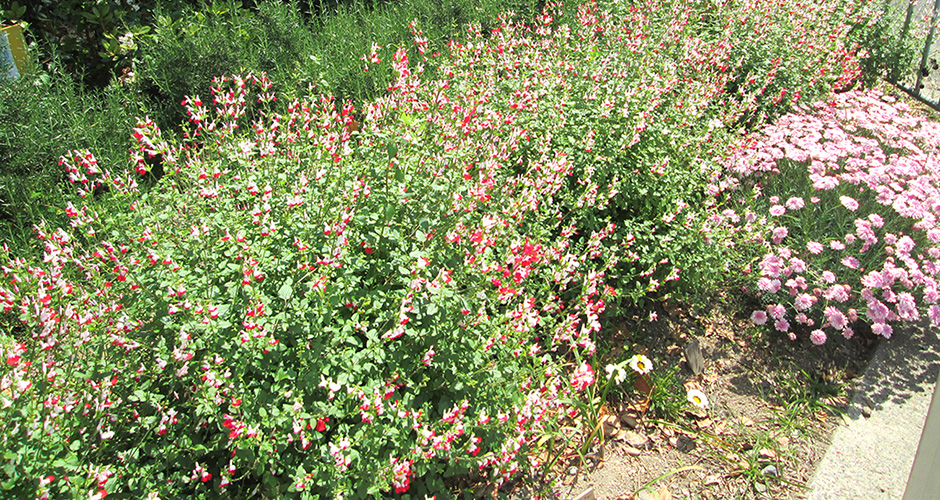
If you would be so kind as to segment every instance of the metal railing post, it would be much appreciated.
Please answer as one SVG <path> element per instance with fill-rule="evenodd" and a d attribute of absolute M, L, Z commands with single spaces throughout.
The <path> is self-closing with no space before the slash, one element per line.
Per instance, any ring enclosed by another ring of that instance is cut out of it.
<path fill-rule="evenodd" d="M 921 62 L 918 68 L 916 84 L 914 90 L 919 94 L 922 87 L 921 83 L 922 83 L 928 60 L 938 18 L 938 14 L 940 14 L 940 0 L 935 0 L 934 6 L 931 19 L 931 24 L 922 54 Z"/>

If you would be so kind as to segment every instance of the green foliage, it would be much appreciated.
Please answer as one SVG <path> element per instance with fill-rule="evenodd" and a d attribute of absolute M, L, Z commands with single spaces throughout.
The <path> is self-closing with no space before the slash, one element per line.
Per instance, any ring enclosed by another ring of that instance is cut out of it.
<path fill-rule="evenodd" d="M 40 60 L 62 66 L 65 73 L 83 75 L 83 83 L 99 88 L 106 86 L 114 75 L 131 69 L 134 55 L 133 37 L 145 33 L 151 20 L 150 13 L 156 4 L 155 0 L 38 0 L 27 3 L 20 17 L 29 27 L 28 34 L 35 42 L 36 57 Z"/>
<path fill-rule="evenodd" d="M 315 53 L 312 43 L 312 35 L 299 13 L 289 4 L 267 2 L 261 4 L 256 12 L 242 8 L 239 3 L 229 4 L 216 3 L 204 9 L 189 8 L 181 11 L 158 8 L 155 12 L 155 22 L 152 35 L 140 39 L 140 51 L 135 84 L 148 93 L 155 94 L 163 105 L 159 118 L 164 126 L 178 126 L 185 118 L 178 104 L 185 94 L 202 91 L 213 77 L 230 72 L 267 72 L 288 84 L 294 83 L 289 75 L 309 72 L 309 58 Z"/>
<path fill-rule="evenodd" d="M 26 6 L 14 1 L 9 7 L 0 12 L 0 16 L 5 20 L 16 22 L 23 19 L 26 13 Z"/>
<path fill-rule="evenodd" d="M 44 220 L 59 223 L 64 221 L 60 207 L 72 190 L 65 187 L 65 174 L 59 165 L 59 157 L 74 145 L 96 151 L 102 161 L 121 162 L 127 158 L 132 139 L 128 131 L 135 123 L 134 114 L 144 115 L 140 98 L 119 88 L 98 92 L 85 91 L 74 79 L 59 73 L 24 77 L 0 87 L 0 138 L 0 215 L 2 219 L 0 239 L 16 248 L 18 252 L 29 252 L 35 239 L 32 226 Z"/>
<path fill-rule="evenodd" d="M 870 88 L 882 77 L 894 82 L 902 82 L 917 71 L 924 45 L 926 32 L 923 19 L 912 18 L 906 25 L 909 5 L 902 2 L 883 1 L 871 5 L 867 13 L 868 22 L 854 25 L 850 33 L 850 39 L 863 49 L 860 53 L 859 61 L 863 71 L 863 83 Z"/>
<path fill-rule="evenodd" d="M 310 92 L 332 94 L 340 101 L 367 102 L 383 94 L 394 77 L 388 60 L 365 71 L 364 57 L 377 46 L 389 52 L 400 46 L 412 45 L 412 24 L 416 22 L 422 27 L 426 54 L 444 49 L 445 44 L 471 24 L 493 26 L 498 14 L 514 9 L 526 19 L 536 15 L 533 1 L 526 0 L 503 0 L 480 3 L 463 0 L 408 0 L 372 3 L 357 0 L 339 3 L 331 8 L 320 6 L 316 18 L 305 18 L 294 2 L 257 1 L 252 8 L 243 7 L 240 2 L 229 3 L 217 2 L 207 7 L 156 9 L 153 35 L 142 39 L 137 71 L 138 83 L 145 91 L 158 94 L 162 101 L 173 104 L 162 110 L 162 124 L 175 127 L 184 117 L 176 104 L 186 95 L 204 87 L 211 78 L 227 72 L 265 72 L 282 85 L 288 99 L 306 95 Z M 409 55 L 419 57 L 418 49 L 411 48 Z"/>
<path fill-rule="evenodd" d="M 649 410 L 655 417 L 669 421 L 677 420 L 683 410 L 689 406 L 685 390 L 679 377 L 679 367 L 675 365 L 659 370 L 654 370 L 652 374 L 651 392 L 649 396 Z"/>

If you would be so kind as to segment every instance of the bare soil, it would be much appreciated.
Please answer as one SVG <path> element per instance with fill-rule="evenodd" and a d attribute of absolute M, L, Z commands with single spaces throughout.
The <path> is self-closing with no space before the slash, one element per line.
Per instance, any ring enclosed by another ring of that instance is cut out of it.
<path fill-rule="evenodd" d="M 857 324 L 855 339 L 832 339 L 823 346 L 812 345 L 803 334 L 797 342 L 752 324 L 741 311 L 750 310 L 738 304 L 714 308 L 700 315 L 682 306 L 668 306 L 655 311 L 655 320 L 647 313 L 619 320 L 610 354 L 645 352 L 654 362 L 654 375 L 676 369 L 672 390 L 684 397 L 684 389 L 701 389 L 710 400 L 707 411 L 683 405 L 675 418 L 662 418 L 644 404 L 643 392 L 635 391 L 618 404 L 603 408 L 605 444 L 595 447 L 585 461 L 570 450 L 549 479 L 550 486 L 520 485 L 513 493 L 514 498 L 600 499 L 710 499 L 803 498 L 803 486 L 811 477 L 846 404 L 845 390 L 869 362 L 877 338 Z M 693 339 L 698 341 L 704 360 L 704 370 L 694 376 L 683 348 Z"/>

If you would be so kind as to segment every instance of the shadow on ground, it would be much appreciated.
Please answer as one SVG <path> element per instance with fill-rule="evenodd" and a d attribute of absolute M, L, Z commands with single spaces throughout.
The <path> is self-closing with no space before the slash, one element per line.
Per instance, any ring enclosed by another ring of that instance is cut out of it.
<path fill-rule="evenodd" d="M 883 409 L 886 404 L 902 405 L 915 394 L 932 391 L 940 372 L 940 353 L 938 353 L 938 337 L 936 329 L 923 326 L 910 328 L 883 342 L 861 380 L 854 388 L 852 401 L 845 415 L 853 420 L 869 416 L 871 412 Z"/>

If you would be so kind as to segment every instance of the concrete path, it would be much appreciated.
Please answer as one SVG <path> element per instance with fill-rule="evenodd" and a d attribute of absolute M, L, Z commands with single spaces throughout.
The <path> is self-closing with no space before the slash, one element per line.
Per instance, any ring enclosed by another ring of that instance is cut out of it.
<path fill-rule="evenodd" d="M 807 498 L 812 500 L 877 499 L 902 499 L 940 371 L 940 345 L 935 331 L 913 333 L 899 332 L 892 339 L 881 342 L 872 361 L 859 382 L 855 386 L 854 395 L 842 423 L 832 436 L 832 442 L 808 485 Z"/>

